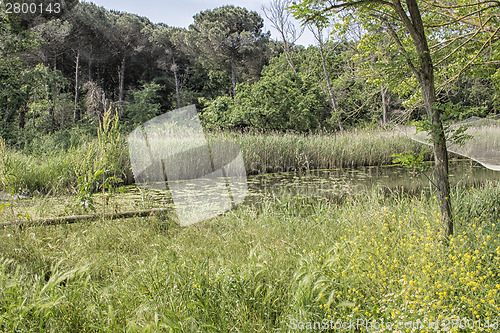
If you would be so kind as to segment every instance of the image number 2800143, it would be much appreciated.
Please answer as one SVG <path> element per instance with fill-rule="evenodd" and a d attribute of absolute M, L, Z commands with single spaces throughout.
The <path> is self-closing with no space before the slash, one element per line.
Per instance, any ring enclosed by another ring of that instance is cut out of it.
<path fill-rule="evenodd" d="M 5 13 L 8 14 L 60 14 L 62 10 L 61 3 L 59 2 L 50 2 L 46 3 L 40 2 L 39 3 L 35 2 L 6 2 L 5 5 Z"/>

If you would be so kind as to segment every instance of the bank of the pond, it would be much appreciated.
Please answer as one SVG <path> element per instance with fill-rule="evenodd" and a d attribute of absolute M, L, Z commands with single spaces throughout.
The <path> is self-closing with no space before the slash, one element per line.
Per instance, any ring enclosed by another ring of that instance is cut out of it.
<path fill-rule="evenodd" d="M 281 171 L 305 169 L 327 169 L 363 166 L 376 166 L 392 164 L 393 155 L 412 151 L 419 153 L 430 149 L 426 146 L 411 140 L 400 132 L 392 131 L 358 131 L 340 133 L 300 134 L 283 133 L 265 134 L 250 134 L 222 133 L 212 137 L 217 138 L 223 138 L 235 142 L 241 147 L 246 165 L 248 174 L 270 171 L 277 172 Z M 428 161 L 431 157 L 431 153 L 424 156 Z"/>
<path fill-rule="evenodd" d="M 253 174 L 272 171 L 308 169 L 382 165 L 390 164 L 393 159 L 392 155 L 411 151 L 420 152 L 429 148 L 415 142 L 398 132 L 372 130 L 337 133 L 303 134 L 281 133 L 212 133 L 208 135 L 209 140 L 214 141 L 226 140 L 237 143 L 241 148 L 246 167 L 247 174 Z M 32 193 L 38 192 L 45 193 L 73 193 L 79 190 L 79 184 L 98 183 L 99 179 L 94 176 L 100 170 L 106 171 L 115 170 L 117 175 L 129 184 L 133 182 L 127 147 L 124 141 L 120 144 L 119 150 L 107 156 L 107 146 L 101 147 L 95 140 L 65 151 L 44 147 L 44 152 L 39 154 L 29 154 L 5 148 L 0 153 L 0 174 L 4 188 L 17 192 Z M 431 155 L 427 153 L 426 158 L 430 159 Z"/>
<path fill-rule="evenodd" d="M 464 331 L 494 332 L 500 309 L 500 183 L 491 183 L 478 188 L 454 191 L 452 200 L 455 208 L 455 234 L 448 247 L 442 245 L 437 200 L 428 196 L 387 195 L 377 190 L 352 196 L 340 205 L 327 200 L 296 196 L 270 197 L 258 206 L 243 206 L 222 216 L 185 228 L 178 228 L 167 216 L 124 220 L 102 220 L 67 226 L 8 228 L 0 231 L 0 331 L 87 332 L 104 331 L 249 332 L 293 331 L 300 327 L 303 332 L 319 332 L 315 322 L 375 324 L 374 332 L 395 332 L 394 328 L 382 325 L 401 322 L 421 326 L 414 332 L 436 332 L 430 323 L 469 325 Z"/>

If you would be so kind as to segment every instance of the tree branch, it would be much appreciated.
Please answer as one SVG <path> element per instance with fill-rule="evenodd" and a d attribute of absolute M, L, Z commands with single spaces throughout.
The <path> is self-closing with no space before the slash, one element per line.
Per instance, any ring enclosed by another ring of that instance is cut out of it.
<path fill-rule="evenodd" d="M 414 74 L 418 77 L 420 77 L 420 73 L 416 68 L 408 55 L 406 50 L 403 45 L 396 32 L 393 28 L 389 22 L 385 17 L 376 15 L 378 16 L 374 16 L 376 17 L 383 22 L 386 26 L 389 32 L 389 33 L 394 40 L 400 51 L 403 55 L 405 58 L 408 65 Z"/>
<path fill-rule="evenodd" d="M 332 4 L 316 13 L 311 16 L 307 17 L 305 23 L 308 23 L 314 20 L 321 15 L 325 13 L 330 11 L 341 10 L 345 9 L 349 7 L 355 7 L 367 4 L 374 3 L 375 3 L 388 6 L 392 8 L 394 7 L 394 4 L 388 1 L 382 0 L 357 0 L 359 1 L 349 2 L 344 2 L 337 4 Z"/>
<path fill-rule="evenodd" d="M 492 3 L 497 5 L 495 6 L 500 6 L 500 1 L 496 0 L 488 0 L 480 2 L 476 2 L 472 4 L 456 5 L 446 5 L 441 2 L 437 1 L 441 4 L 435 4 L 438 2 L 433 2 L 431 3 L 427 1 L 424 0 L 422 1 L 432 6 L 444 9 L 455 9 L 464 8 L 482 5 L 484 4 L 488 4 Z"/>
<path fill-rule="evenodd" d="M 484 42 L 481 48 L 471 60 L 462 68 L 460 70 L 457 74 L 443 83 L 443 86 L 457 79 L 463 72 L 466 69 L 474 62 L 485 48 L 490 42 L 494 36 L 495 35 L 500 31 L 500 27 L 498 27 L 495 31 L 489 38 L 489 39 Z"/>
<path fill-rule="evenodd" d="M 460 49 L 472 40 L 480 31 L 480 29 L 477 29 L 473 35 L 471 36 L 465 41 L 457 47 L 450 53 L 445 57 L 439 61 L 436 65 L 437 66 L 453 55 Z"/>
<path fill-rule="evenodd" d="M 430 49 L 434 49 L 439 48 L 439 50 L 446 48 L 447 47 L 457 41 L 461 39 L 467 38 L 467 37 L 476 33 L 476 31 L 472 31 L 474 32 L 470 32 L 463 35 L 459 35 L 452 38 L 448 40 L 445 40 L 436 44 L 430 46 Z M 437 50 L 433 52 L 437 52 L 438 50 Z"/>
<path fill-rule="evenodd" d="M 404 25 L 410 34 L 413 40 L 416 41 L 420 41 L 422 36 L 421 37 L 413 24 L 412 20 L 407 16 L 406 12 L 402 6 L 400 0 L 394 0 L 394 8 L 396 12 L 401 19 Z"/>
<path fill-rule="evenodd" d="M 324 12 L 337 9 L 343 9 L 347 7 L 353 7 L 365 4 L 372 3 L 376 3 L 393 7 L 393 3 L 383 0 L 357 0 L 359 1 L 351 2 L 346 2 L 338 4 L 334 4 L 326 8 L 323 12 Z"/>
<path fill-rule="evenodd" d="M 483 12 L 489 9 L 498 7 L 500 3 L 496 5 L 491 5 L 485 8 L 482 8 L 466 14 L 461 16 L 457 15 L 452 9 L 454 8 L 448 8 L 439 0 L 434 0 L 441 5 L 434 4 L 435 7 L 446 9 L 448 15 L 434 11 L 431 12 L 441 15 L 443 15 L 454 20 L 448 24 L 452 24 L 457 22 L 461 22 L 466 23 L 473 26 L 477 26 L 481 28 L 486 31 L 494 31 L 495 28 L 492 26 L 484 26 L 486 22 L 480 23 L 473 20 L 466 19 L 477 14 L 480 12 Z M 446 24 L 442 25 L 446 27 Z M 470 6 L 472 5 L 467 5 Z"/>

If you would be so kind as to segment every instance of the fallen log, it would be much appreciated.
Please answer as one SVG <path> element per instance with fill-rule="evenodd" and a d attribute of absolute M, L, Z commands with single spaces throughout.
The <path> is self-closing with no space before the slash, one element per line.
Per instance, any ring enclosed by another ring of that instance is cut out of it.
<path fill-rule="evenodd" d="M 31 220 L 20 220 L 5 222 L 0 222 L 0 227 L 4 227 L 14 225 L 47 225 L 70 224 L 75 223 L 86 220 L 103 218 L 120 218 L 141 217 L 145 217 L 158 212 L 166 212 L 167 210 L 163 208 L 156 208 L 152 209 L 133 211 L 128 211 L 111 213 L 99 214 L 77 215 L 56 217 L 35 219 Z"/>

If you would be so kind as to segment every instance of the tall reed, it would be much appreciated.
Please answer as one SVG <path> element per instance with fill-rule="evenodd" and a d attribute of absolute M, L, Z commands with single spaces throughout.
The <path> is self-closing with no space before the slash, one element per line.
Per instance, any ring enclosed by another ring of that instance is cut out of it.
<path fill-rule="evenodd" d="M 248 174 L 305 169 L 324 169 L 391 164 L 392 155 L 412 151 L 423 152 L 427 147 L 411 140 L 398 132 L 373 130 L 355 132 L 306 134 L 284 133 L 231 133 L 217 132 L 207 134 L 209 141 L 221 141 L 226 140 L 240 145 Z M 0 159 L 0 170 L 9 177 L 4 177 L 6 184 L 17 191 L 32 193 L 76 193 L 78 188 L 78 179 L 84 177 L 88 179 L 95 174 L 106 155 L 111 143 L 113 147 L 112 160 L 113 168 L 122 172 L 121 178 L 129 185 L 133 180 L 126 142 L 121 138 L 115 137 L 103 146 L 97 138 L 79 146 L 64 150 L 54 150 L 42 155 L 35 155 L 7 149 Z M 426 154 L 426 159 L 431 159 L 430 154 Z"/>
<path fill-rule="evenodd" d="M 287 133 L 272 133 L 268 134 L 250 133 L 239 134 L 235 133 L 218 133 L 213 136 L 221 137 L 239 144 L 242 150 L 248 173 L 296 169 L 327 169 L 347 167 L 383 165 L 391 164 L 394 154 L 412 151 L 421 152 L 425 150 L 425 146 L 411 140 L 399 132 L 387 131 L 361 131 L 338 133 L 299 134 Z M 425 158 L 430 160 L 431 156 L 427 154 Z"/>

